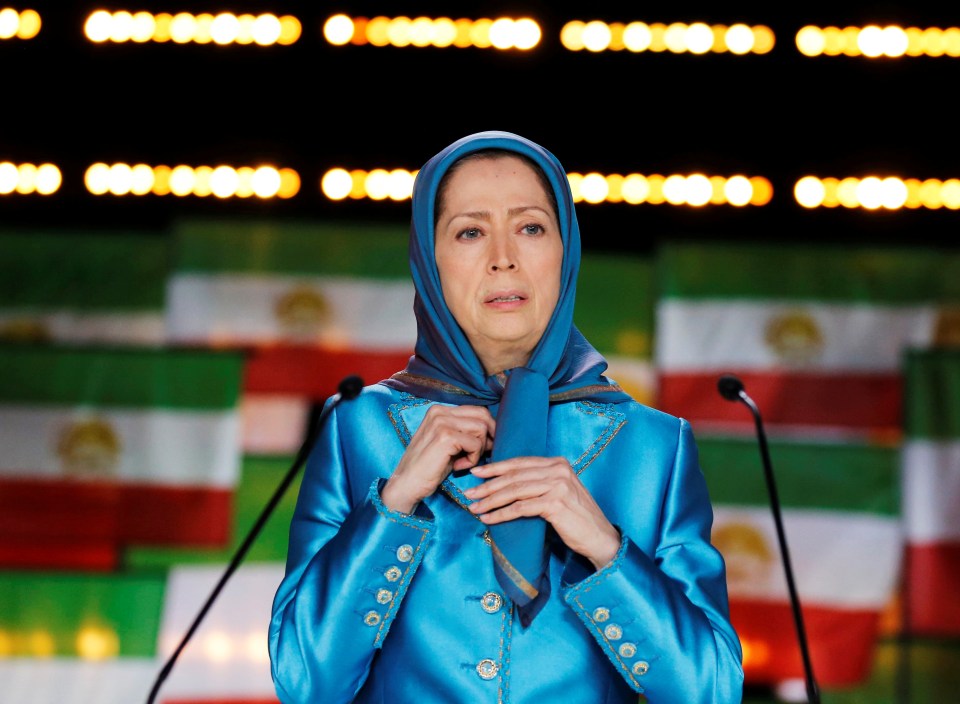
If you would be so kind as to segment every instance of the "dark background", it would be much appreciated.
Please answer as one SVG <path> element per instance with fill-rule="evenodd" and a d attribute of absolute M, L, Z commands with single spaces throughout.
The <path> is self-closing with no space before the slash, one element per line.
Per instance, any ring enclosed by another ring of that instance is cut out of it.
<path fill-rule="evenodd" d="M 804 25 L 960 26 L 960 4 L 870 2 L 762 4 L 733 3 L 519 2 L 207 2 L 67 3 L 47 0 L 10 6 L 39 10 L 45 25 L 35 40 L 0 40 L 0 160 L 58 164 L 65 183 L 55 196 L 0 196 L 0 226 L 15 227 L 163 231 L 177 216 L 206 215 L 406 222 L 408 202 L 328 201 L 319 193 L 319 178 L 329 167 L 415 169 L 446 144 L 474 130 L 499 129 L 521 133 L 554 151 L 569 172 L 760 174 L 774 183 L 774 201 L 763 207 L 580 204 L 584 250 L 646 252 L 667 238 L 956 246 L 960 211 L 803 209 L 793 201 L 793 183 L 803 175 L 838 176 L 894 175 L 924 179 L 960 177 L 960 152 L 956 132 L 960 58 L 803 57 L 795 48 L 794 35 Z M 297 169 L 302 179 L 301 192 L 291 200 L 91 196 L 82 184 L 85 168 L 96 161 L 247 165 L 264 161 Z M 83 38 L 83 20 L 95 9 L 294 14 L 304 24 L 301 39 L 291 47 L 92 43 Z M 544 29 L 541 45 L 532 52 L 328 45 L 321 35 L 324 20 L 339 11 L 355 16 L 534 17 Z M 776 33 L 777 46 L 767 55 L 569 52 L 559 44 L 559 30 L 569 20 L 766 24 Z"/>

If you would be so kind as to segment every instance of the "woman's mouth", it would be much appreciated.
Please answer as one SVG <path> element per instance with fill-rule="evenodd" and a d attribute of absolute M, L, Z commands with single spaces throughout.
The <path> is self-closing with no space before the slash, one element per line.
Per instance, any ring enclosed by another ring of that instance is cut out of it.
<path fill-rule="evenodd" d="M 514 291 L 502 291 L 489 296 L 485 300 L 485 304 L 498 308 L 511 308 L 522 304 L 528 299 L 523 293 Z"/>

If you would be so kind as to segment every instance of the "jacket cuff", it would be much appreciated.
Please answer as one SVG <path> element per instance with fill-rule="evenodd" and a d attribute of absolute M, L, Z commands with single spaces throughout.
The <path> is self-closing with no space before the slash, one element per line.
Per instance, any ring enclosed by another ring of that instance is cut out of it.
<path fill-rule="evenodd" d="M 599 570 L 584 577 L 583 566 L 571 561 L 564 570 L 562 592 L 564 600 L 573 610 L 610 660 L 634 691 L 642 693 L 645 688 L 642 682 L 659 656 L 641 623 L 637 622 L 626 595 L 636 592 L 637 587 L 626 574 L 625 565 L 636 559 L 650 561 L 626 536 L 622 535 L 620 548 L 612 561 Z"/>
<path fill-rule="evenodd" d="M 403 598 L 423 557 L 426 546 L 433 529 L 432 513 L 421 504 L 425 510 L 408 515 L 386 508 L 380 497 L 381 480 L 373 481 L 369 493 L 369 499 L 380 518 L 395 525 L 380 532 L 382 540 L 382 554 L 387 556 L 383 564 L 374 566 L 372 571 L 373 577 L 364 587 L 365 598 L 358 610 L 365 626 L 377 628 L 373 646 L 380 647 L 398 611 Z M 423 512 L 428 515 L 416 515 Z"/>

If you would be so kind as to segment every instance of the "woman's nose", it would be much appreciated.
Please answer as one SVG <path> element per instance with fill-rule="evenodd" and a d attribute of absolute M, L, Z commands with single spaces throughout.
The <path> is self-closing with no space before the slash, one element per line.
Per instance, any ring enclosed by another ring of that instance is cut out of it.
<path fill-rule="evenodd" d="M 491 238 L 490 257 L 489 267 L 491 272 L 510 270 L 515 270 L 517 267 L 517 258 L 515 248 L 513 244 L 508 236 L 495 236 Z"/>

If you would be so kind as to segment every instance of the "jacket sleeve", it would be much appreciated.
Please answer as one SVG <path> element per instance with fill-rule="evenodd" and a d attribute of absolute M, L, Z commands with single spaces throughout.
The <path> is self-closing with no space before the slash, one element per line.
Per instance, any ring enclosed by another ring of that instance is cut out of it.
<path fill-rule="evenodd" d="M 278 697 L 285 704 L 322 701 L 326 704 L 350 702 L 366 680 L 373 657 L 386 635 L 419 564 L 434 522 L 424 506 L 423 515 L 403 515 L 385 508 L 379 497 L 379 480 L 374 479 L 367 489 L 359 488 L 359 500 L 352 500 L 351 475 L 340 444 L 337 414 L 332 412 L 311 454 L 302 481 L 291 525 L 286 571 L 274 598 L 268 639 L 272 677 Z"/>
<path fill-rule="evenodd" d="M 569 560 L 564 575 L 564 598 L 630 686 L 658 704 L 727 704 L 741 701 L 743 686 L 742 654 L 740 642 L 730 623 L 723 556 L 709 543 L 713 515 L 705 481 L 699 466 L 697 450 L 689 423 L 681 419 L 677 452 L 664 499 L 655 555 L 648 555 L 633 542 L 623 525 L 621 546 L 613 562 L 586 577 L 577 563 Z"/>

